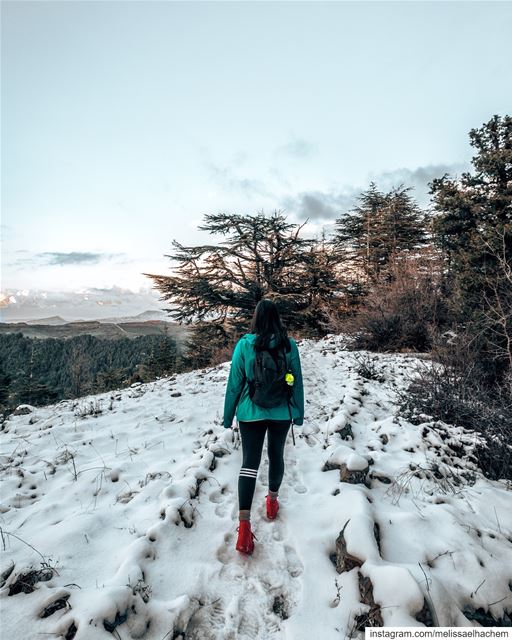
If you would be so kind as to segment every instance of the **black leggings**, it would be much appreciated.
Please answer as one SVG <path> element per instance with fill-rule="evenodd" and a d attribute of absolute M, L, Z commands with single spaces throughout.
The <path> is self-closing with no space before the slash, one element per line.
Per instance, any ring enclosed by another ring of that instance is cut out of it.
<path fill-rule="evenodd" d="M 268 428 L 267 446 L 269 463 L 269 472 L 268 485 L 270 491 L 278 491 L 284 475 L 284 460 L 283 456 L 286 439 L 291 424 L 290 420 L 281 421 L 275 420 L 262 420 L 247 422 L 240 421 L 239 425 L 242 442 L 243 460 L 238 482 L 239 510 L 250 510 L 255 489 L 257 473 L 260 464 L 265 434 Z"/>

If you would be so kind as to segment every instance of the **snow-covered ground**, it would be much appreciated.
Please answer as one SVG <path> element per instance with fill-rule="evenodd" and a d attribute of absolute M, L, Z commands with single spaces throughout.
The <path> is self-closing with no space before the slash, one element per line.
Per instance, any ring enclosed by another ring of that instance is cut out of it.
<path fill-rule="evenodd" d="M 109 638 L 161 640 L 334 639 L 360 635 L 365 624 L 403 625 L 478 626 L 486 618 L 507 626 L 512 612 L 512 490 L 505 482 L 490 482 L 477 470 L 472 453 L 477 436 L 438 422 L 415 425 L 396 415 L 394 391 L 404 386 L 417 361 L 406 355 L 373 355 L 377 379 L 364 379 L 358 372 L 358 353 L 343 350 L 343 337 L 330 336 L 320 341 L 299 341 L 305 383 L 306 413 L 304 427 L 295 427 L 296 447 L 290 435 L 285 452 L 286 466 L 277 520 L 267 521 L 265 512 L 268 466 L 264 451 L 251 514 L 256 547 L 253 556 L 243 556 L 235 550 L 238 521 L 237 485 L 242 451 L 235 432 L 222 429 L 221 418 L 229 363 L 124 390 L 61 403 L 9 418 L 1 435 L 1 493 L 0 524 L 3 544 L 0 587 L 2 637 L 10 640 L 55 637 L 98 640 Z M 342 482 L 340 468 L 347 475 L 366 482 Z"/>

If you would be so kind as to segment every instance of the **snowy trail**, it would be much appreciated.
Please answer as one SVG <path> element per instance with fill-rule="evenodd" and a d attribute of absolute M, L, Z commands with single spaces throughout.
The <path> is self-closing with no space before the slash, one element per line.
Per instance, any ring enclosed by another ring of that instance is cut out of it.
<path fill-rule="evenodd" d="M 305 384 L 306 418 L 303 428 L 295 428 L 297 447 L 290 437 L 285 450 L 286 470 L 280 493 L 280 512 L 275 522 L 266 520 L 264 497 L 268 486 L 266 447 L 260 465 L 251 518 L 256 539 L 254 554 L 248 558 L 235 551 L 238 521 L 237 485 L 242 449 L 221 426 L 223 397 L 230 363 L 119 391 L 42 408 L 9 419 L 1 436 L 0 517 L 4 547 L 0 569 L 0 609 L 5 637 L 24 639 L 47 634 L 68 639 L 143 638 L 148 640 L 289 639 L 357 637 L 367 621 L 381 616 L 384 625 L 470 626 L 488 622 L 491 615 L 501 624 L 509 624 L 512 607 L 512 493 L 505 482 L 487 482 L 475 467 L 471 454 L 477 437 L 441 423 L 412 424 L 395 415 L 394 390 L 403 387 L 416 359 L 399 355 L 373 355 L 373 376 L 363 378 L 358 360 L 366 355 L 344 351 L 342 337 L 300 343 Z M 340 532 L 346 525 L 342 539 L 350 565 L 340 572 Z M 342 465 L 347 465 L 355 484 L 340 481 Z"/>

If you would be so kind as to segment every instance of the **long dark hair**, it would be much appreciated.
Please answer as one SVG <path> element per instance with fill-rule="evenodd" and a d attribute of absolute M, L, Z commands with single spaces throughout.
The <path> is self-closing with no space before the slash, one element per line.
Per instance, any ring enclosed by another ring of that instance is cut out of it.
<path fill-rule="evenodd" d="M 272 334 L 276 339 L 276 348 L 281 348 L 285 347 L 286 351 L 290 351 L 290 344 L 286 329 L 282 323 L 278 309 L 276 305 L 273 301 L 266 299 L 261 299 L 256 306 L 251 323 L 250 332 L 257 335 L 255 343 L 255 349 L 259 351 L 268 348 Z"/>

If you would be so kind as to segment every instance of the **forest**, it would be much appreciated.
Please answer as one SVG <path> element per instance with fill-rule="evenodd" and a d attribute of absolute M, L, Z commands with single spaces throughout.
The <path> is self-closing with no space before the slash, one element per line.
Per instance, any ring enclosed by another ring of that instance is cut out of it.
<path fill-rule="evenodd" d="M 79 335 L 68 339 L 56 338 L 39 339 L 27 337 L 20 332 L 0 335 L 0 411 L 7 415 L 20 404 L 41 405 L 124 387 L 137 382 L 145 382 L 179 371 L 181 366 L 181 351 L 175 338 L 162 335 L 139 336 L 135 338 L 107 339 L 89 335 Z"/>
<path fill-rule="evenodd" d="M 472 170 L 455 177 L 445 174 L 430 182 L 431 205 L 420 209 L 409 188 L 400 185 L 385 193 L 373 183 L 359 195 L 357 206 L 336 218 L 333 234 L 313 239 L 303 237 L 304 224 L 289 222 L 281 211 L 270 216 L 221 213 L 206 215 L 200 228 L 222 239 L 216 244 L 189 247 L 173 241 L 173 275 L 148 274 L 166 302 L 173 304 L 172 319 L 191 326 L 187 360 L 192 367 L 210 366 L 229 359 L 237 339 L 246 332 L 256 303 L 264 297 L 274 300 L 290 333 L 297 337 L 320 337 L 333 332 L 350 335 L 352 348 L 373 351 L 409 351 L 423 353 L 438 366 L 425 366 L 401 397 L 402 407 L 411 417 L 427 415 L 484 432 L 489 444 L 486 467 L 496 477 L 511 477 L 510 439 L 512 427 L 512 117 L 496 115 L 480 127 L 469 131 L 469 142 L 473 149 Z"/>

